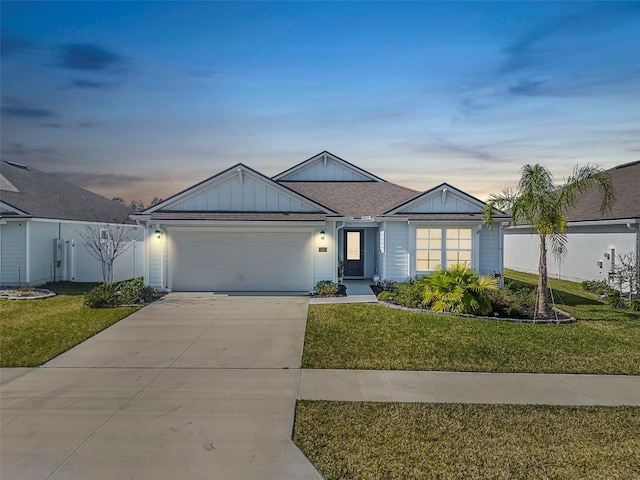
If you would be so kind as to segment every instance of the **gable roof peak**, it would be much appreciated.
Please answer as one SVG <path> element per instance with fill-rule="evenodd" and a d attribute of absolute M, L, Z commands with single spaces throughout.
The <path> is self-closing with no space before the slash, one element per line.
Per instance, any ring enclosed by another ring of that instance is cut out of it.
<path fill-rule="evenodd" d="M 326 150 L 325 150 L 304 161 L 272 177 L 273 181 L 285 181 L 289 182 L 298 181 L 329 181 L 338 182 L 345 181 L 386 182 L 385 180 L 339 157 Z"/>

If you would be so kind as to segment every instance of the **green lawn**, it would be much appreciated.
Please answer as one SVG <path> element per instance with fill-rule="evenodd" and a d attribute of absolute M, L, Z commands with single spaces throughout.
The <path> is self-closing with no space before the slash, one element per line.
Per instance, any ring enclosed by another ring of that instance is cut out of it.
<path fill-rule="evenodd" d="M 636 311 L 614 309 L 602 302 L 599 296 L 585 291 L 579 283 L 550 278 L 549 281 L 556 304 L 560 308 L 569 313 L 579 320 L 640 320 L 640 312 Z M 505 280 L 512 280 L 532 287 L 533 289 L 537 284 L 537 275 L 529 274 L 506 269 L 505 274 Z"/>
<path fill-rule="evenodd" d="M 577 289 L 574 283 L 553 281 L 556 298 L 568 302 L 560 306 L 583 319 L 575 323 L 562 325 L 515 323 L 404 311 L 374 304 L 310 305 L 302 364 L 304 368 L 427 370 L 552 373 L 640 374 L 640 313 L 625 311 L 618 312 L 601 303 L 597 297 Z M 589 309 L 595 311 L 599 320 L 585 321 L 580 313 Z M 529 281 L 532 276 L 522 275 L 513 276 L 520 281 Z"/>
<path fill-rule="evenodd" d="M 300 401 L 297 406 L 294 441 L 326 479 L 544 479 L 585 479 L 638 478 L 640 470 L 640 408 L 620 407 L 568 407 L 546 406 L 416 404 L 397 404 Z"/>
<path fill-rule="evenodd" d="M 0 367 L 27 367 L 40 365 L 134 312 L 138 308 L 132 307 L 105 309 L 91 309 L 83 305 L 83 293 L 91 289 L 95 284 L 62 283 L 47 287 L 56 292 L 57 296 L 45 299 L 33 300 L 14 300 L 0 299 Z"/>

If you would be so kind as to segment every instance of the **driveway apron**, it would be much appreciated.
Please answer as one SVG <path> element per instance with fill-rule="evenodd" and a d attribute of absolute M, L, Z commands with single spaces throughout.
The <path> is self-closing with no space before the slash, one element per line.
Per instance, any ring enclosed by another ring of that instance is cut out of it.
<path fill-rule="evenodd" d="M 2 412 L 0 479 L 11 479 L 193 479 L 320 479 L 320 475 L 291 441 L 295 403 L 298 389 L 308 298 L 281 296 L 268 297 L 173 293 L 125 319 L 37 369 L 2 370 L 1 402 Z"/>

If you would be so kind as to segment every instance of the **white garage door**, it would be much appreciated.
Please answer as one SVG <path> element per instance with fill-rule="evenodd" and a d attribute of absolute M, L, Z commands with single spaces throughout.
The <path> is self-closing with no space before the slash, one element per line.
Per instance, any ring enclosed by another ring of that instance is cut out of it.
<path fill-rule="evenodd" d="M 169 233 L 171 243 L 170 266 L 173 291 L 309 291 L 312 286 L 312 236 L 310 232 L 292 231 L 288 232 L 224 231 L 192 231 L 171 229 Z"/>

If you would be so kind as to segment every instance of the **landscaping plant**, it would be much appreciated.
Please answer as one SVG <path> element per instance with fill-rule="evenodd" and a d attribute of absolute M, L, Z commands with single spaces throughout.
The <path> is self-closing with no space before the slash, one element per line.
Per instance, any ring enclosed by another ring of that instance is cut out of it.
<path fill-rule="evenodd" d="M 559 259 L 566 255 L 567 247 L 567 239 L 566 235 L 567 223 L 564 213 L 568 207 L 572 207 L 577 203 L 580 194 L 597 185 L 601 193 L 601 213 L 610 212 L 614 199 L 614 188 L 609 174 L 599 167 L 588 165 L 575 168 L 573 173 L 559 189 L 554 183 L 553 177 L 548 169 L 537 164 L 523 167 L 517 191 L 506 190 L 501 194 L 491 195 L 485 206 L 484 220 L 490 230 L 493 226 L 495 212 L 502 210 L 510 210 L 513 224 L 519 223 L 529 225 L 540 237 L 540 252 L 538 268 L 538 300 L 537 315 L 542 318 L 548 318 L 550 312 L 548 299 L 547 250 L 550 246 L 552 252 Z"/>
<path fill-rule="evenodd" d="M 499 288 L 495 278 L 489 275 L 480 275 L 464 263 L 451 266 L 448 270 L 443 268 L 425 278 L 425 288 L 423 294 L 424 305 L 435 311 L 463 314 L 485 315 L 493 309 L 488 292 Z"/>

